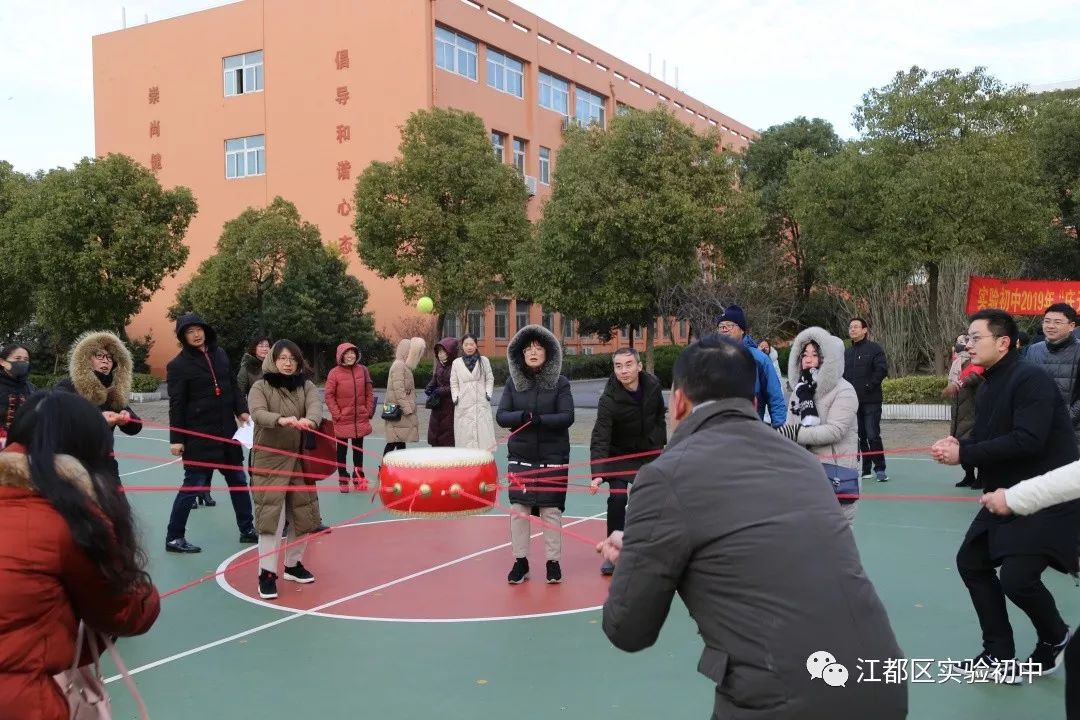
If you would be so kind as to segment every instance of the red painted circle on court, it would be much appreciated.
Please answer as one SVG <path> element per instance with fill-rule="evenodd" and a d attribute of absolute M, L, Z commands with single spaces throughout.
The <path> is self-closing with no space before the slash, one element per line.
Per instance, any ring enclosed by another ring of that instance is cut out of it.
<path fill-rule="evenodd" d="M 535 524 L 529 550 L 530 579 L 521 585 L 511 585 L 505 580 L 514 560 L 509 544 L 509 517 L 486 515 L 459 519 L 416 519 L 372 522 L 340 527 L 309 542 L 302 563 L 317 577 L 314 583 L 303 585 L 285 580 L 279 567 L 278 599 L 262 600 L 258 595 L 255 547 L 242 551 L 222 562 L 218 583 L 229 592 L 251 602 L 285 610 L 304 611 L 323 617 L 380 621 L 437 622 L 501 620 L 582 612 L 600 607 L 606 598 L 610 579 L 599 574 L 600 556 L 579 538 L 563 537 L 561 562 L 563 583 L 546 584 L 544 542 Z M 604 519 L 566 518 L 563 524 L 576 534 L 601 540 L 606 530 Z"/>

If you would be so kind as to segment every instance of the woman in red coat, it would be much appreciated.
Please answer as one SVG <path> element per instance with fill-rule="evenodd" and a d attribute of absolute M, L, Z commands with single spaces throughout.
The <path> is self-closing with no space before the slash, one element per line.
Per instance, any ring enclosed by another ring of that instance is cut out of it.
<path fill-rule="evenodd" d="M 137 543 L 130 508 L 110 464 L 110 432 L 99 410 L 76 394 L 53 392 L 33 395 L 16 415 L 7 448 L 0 454 L 0 714 L 7 720 L 68 720 L 70 706 L 53 676 L 70 668 L 75 660 L 75 641 L 80 620 L 97 633 L 115 636 L 139 635 L 149 630 L 159 614 L 159 594 L 143 568 L 145 559 Z M 92 662 L 86 653 L 83 664 Z"/>
<path fill-rule="evenodd" d="M 353 450 L 353 480 L 358 491 L 367 490 L 367 483 L 363 468 L 363 438 L 372 432 L 370 420 L 374 413 L 373 383 L 367 368 L 360 363 L 360 351 L 354 344 L 342 343 L 337 348 L 336 354 L 337 364 L 329 373 L 325 385 L 325 401 L 334 423 L 335 435 L 341 442 L 337 444 L 337 458 L 340 490 L 343 494 L 349 492 L 349 475 L 346 468 L 346 461 L 350 442 Z"/>

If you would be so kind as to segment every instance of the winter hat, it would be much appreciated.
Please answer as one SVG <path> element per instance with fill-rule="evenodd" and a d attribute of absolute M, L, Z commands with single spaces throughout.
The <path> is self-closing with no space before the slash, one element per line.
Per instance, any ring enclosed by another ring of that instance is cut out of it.
<path fill-rule="evenodd" d="M 717 325 L 726 321 L 732 322 L 741 328 L 745 333 L 748 329 L 748 325 L 744 311 L 739 305 L 731 305 L 725 309 L 724 313 L 717 319 Z"/>

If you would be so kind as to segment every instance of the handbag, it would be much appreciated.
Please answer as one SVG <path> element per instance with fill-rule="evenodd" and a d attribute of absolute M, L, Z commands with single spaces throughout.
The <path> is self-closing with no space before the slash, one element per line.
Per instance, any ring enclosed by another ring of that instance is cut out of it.
<path fill-rule="evenodd" d="M 860 494 L 859 473 L 858 469 L 845 467 L 832 463 L 821 463 L 827 477 L 831 483 L 835 494 L 845 496 L 839 501 L 847 503 L 857 500 Z"/>
<path fill-rule="evenodd" d="M 319 425 L 318 434 L 310 432 L 303 432 L 304 440 L 301 451 L 305 484 L 312 485 L 336 473 L 338 465 L 336 453 L 337 442 L 334 438 L 334 426 L 332 420 L 324 418 Z"/>
<path fill-rule="evenodd" d="M 381 418 L 387 421 L 396 422 L 402 418 L 402 410 L 399 404 L 387 402 L 383 404 L 383 409 L 381 414 Z"/>
<path fill-rule="evenodd" d="M 80 621 L 77 633 L 74 658 L 71 668 L 53 676 L 68 704 L 70 720 L 111 720 L 112 716 L 110 699 L 106 691 L 100 665 L 100 656 L 94 631 L 88 631 L 84 622 Z M 148 711 L 122 659 L 107 636 L 102 636 L 106 646 L 129 691 L 134 698 L 140 719 L 149 720 Z M 84 638 L 93 658 L 92 664 L 79 667 Z"/>
<path fill-rule="evenodd" d="M 437 392 L 428 396 L 425 403 L 425 408 L 430 409 L 436 409 L 441 403 L 442 398 Z"/>

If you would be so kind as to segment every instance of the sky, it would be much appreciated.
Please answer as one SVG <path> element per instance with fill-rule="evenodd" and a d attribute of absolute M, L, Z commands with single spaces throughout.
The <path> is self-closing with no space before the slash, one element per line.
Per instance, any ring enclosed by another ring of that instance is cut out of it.
<path fill-rule="evenodd" d="M 844 138 L 855 137 L 850 115 L 866 90 L 887 85 L 897 72 L 916 65 L 932 70 L 956 67 L 966 71 L 980 65 L 1007 84 L 1037 85 L 1080 80 L 1080 48 L 1074 31 L 1080 24 L 1080 3 L 1075 0 L 1041 0 L 1032 4 L 1006 0 L 733 0 L 518 0 L 517 4 L 644 71 L 652 54 L 653 74 L 659 78 L 666 59 L 668 83 L 674 82 L 674 67 L 678 67 L 680 89 L 759 131 L 802 115 L 825 118 Z M 229 3 L 211 0 L 0 0 L 0 24 L 5 40 L 0 46 L 0 157 L 24 172 L 70 165 L 94 152 L 91 36 L 122 28 L 122 7 L 130 25 L 167 18 Z M 421 2 L 427 0 L 353 0 L 357 2 Z"/>

